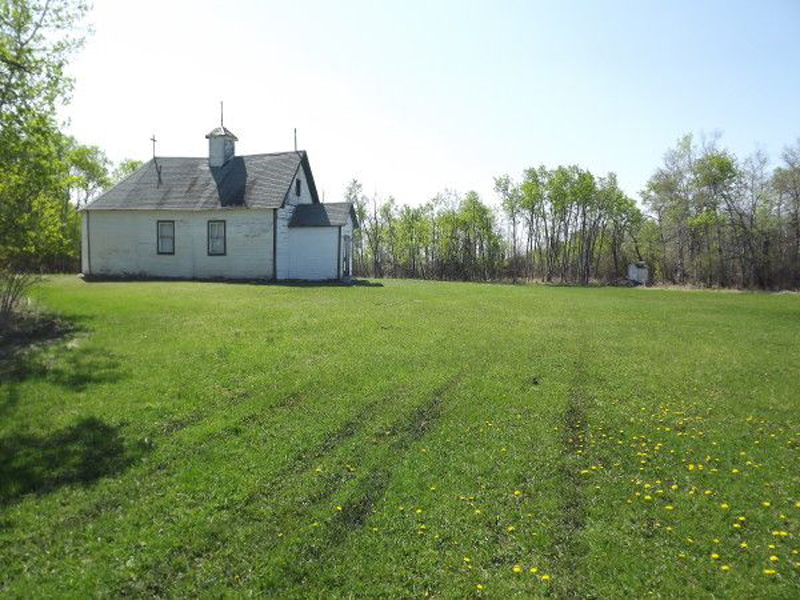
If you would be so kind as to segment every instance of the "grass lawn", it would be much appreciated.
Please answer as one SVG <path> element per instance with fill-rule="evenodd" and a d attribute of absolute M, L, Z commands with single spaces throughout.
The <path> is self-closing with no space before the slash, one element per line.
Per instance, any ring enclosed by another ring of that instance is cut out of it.
<path fill-rule="evenodd" d="M 12 355 L 0 364 L 0 595 L 12 597 L 254 595 L 292 597 L 469 596 L 642 597 L 800 597 L 800 295 L 382 281 L 382 287 L 280 286 L 188 282 L 85 283 L 74 277 L 56 277 L 36 289 L 35 298 L 69 321 L 75 332 Z"/>

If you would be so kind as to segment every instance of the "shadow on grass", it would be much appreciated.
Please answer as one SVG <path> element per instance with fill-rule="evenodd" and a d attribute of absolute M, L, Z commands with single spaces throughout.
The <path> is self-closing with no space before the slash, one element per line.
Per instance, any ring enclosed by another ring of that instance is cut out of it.
<path fill-rule="evenodd" d="M 33 312 L 16 316 L 13 323 L 7 324 L 0 336 L 0 389 L 0 417 L 9 411 L 20 401 L 20 391 L 18 384 L 32 380 L 40 380 L 60 387 L 67 391 L 82 391 L 92 384 L 120 381 L 119 361 L 109 352 L 81 345 L 86 340 L 75 336 L 87 331 L 85 319 Z"/>
<path fill-rule="evenodd" d="M 111 476 L 123 471 L 143 455 L 146 450 L 144 446 L 126 447 L 118 427 L 111 426 L 94 417 L 87 417 L 71 426 L 45 435 L 15 434 L 0 438 L 0 506 L 12 504 L 28 494 L 44 495 L 67 485 L 89 485 L 102 477 Z"/>
<path fill-rule="evenodd" d="M 253 279 L 205 278 L 201 279 L 172 277 L 138 276 L 84 275 L 83 280 L 88 283 L 98 283 L 115 282 L 119 283 L 130 282 L 176 282 L 195 281 L 241 285 L 258 285 L 284 287 L 384 287 L 383 283 L 362 279 L 353 278 L 349 280 L 325 280 L 321 281 L 305 280 L 289 280 Z"/>

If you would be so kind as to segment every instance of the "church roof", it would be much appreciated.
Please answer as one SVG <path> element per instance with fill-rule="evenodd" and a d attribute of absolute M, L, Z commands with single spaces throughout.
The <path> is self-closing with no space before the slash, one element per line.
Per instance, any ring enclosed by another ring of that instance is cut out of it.
<path fill-rule="evenodd" d="M 304 168 L 313 202 L 319 202 L 306 151 L 290 152 L 231 157 L 222 167 L 209 167 L 208 158 L 159 157 L 152 159 L 87 205 L 84 210 L 211 210 L 229 208 L 280 208 L 299 169 Z"/>
<path fill-rule="evenodd" d="M 352 203 L 346 202 L 341 203 L 307 204 L 301 204 L 296 206 L 288 227 L 311 227 L 342 226 L 346 224 L 348 215 L 352 216 L 354 227 L 358 227 L 358 223 Z"/>

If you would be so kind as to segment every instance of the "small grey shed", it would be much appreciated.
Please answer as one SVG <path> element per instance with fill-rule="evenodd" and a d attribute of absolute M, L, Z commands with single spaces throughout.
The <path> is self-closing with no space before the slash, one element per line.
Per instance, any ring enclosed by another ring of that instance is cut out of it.
<path fill-rule="evenodd" d="M 647 266 L 643 261 L 639 261 L 628 264 L 628 280 L 637 285 L 647 285 L 649 278 L 649 271 Z"/>

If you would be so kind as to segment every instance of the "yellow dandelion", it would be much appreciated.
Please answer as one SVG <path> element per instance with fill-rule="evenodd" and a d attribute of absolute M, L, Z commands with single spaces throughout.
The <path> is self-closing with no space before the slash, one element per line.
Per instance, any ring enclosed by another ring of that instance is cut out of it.
<path fill-rule="evenodd" d="M 482 590 L 484 589 L 484 585 L 479 583 L 475 585 L 477 590 Z"/>
<path fill-rule="evenodd" d="M 522 491 L 518 490 L 515 490 L 514 492 L 514 496 L 519 497 L 522 495 Z"/>
<path fill-rule="evenodd" d="M 533 574 L 537 573 L 538 572 L 538 568 L 534 567 L 530 567 L 529 572 Z"/>
<path fill-rule="evenodd" d="M 721 565 L 720 569 L 724 572 L 728 572 L 730 570 L 730 566 L 728 565 Z"/>
<path fill-rule="evenodd" d="M 465 563 L 469 563 L 470 562 L 470 558 L 465 556 L 463 559 Z"/>
<path fill-rule="evenodd" d="M 767 576 L 774 576 L 776 573 L 776 571 L 772 569 L 766 569 L 766 568 L 763 570 L 763 574 Z"/>
<path fill-rule="evenodd" d="M 664 510 L 671 511 L 674 509 L 674 506 L 670 505 L 666 505 Z"/>
<path fill-rule="evenodd" d="M 726 503 L 721 503 L 720 506 L 721 509 L 725 510 L 729 508 L 729 505 Z"/>
<path fill-rule="evenodd" d="M 521 573 L 523 569 L 521 565 L 517 564 L 516 564 L 512 567 L 512 571 L 515 573 Z"/>
<path fill-rule="evenodd" d="M 510 532 L 511 532 L 515 531 L 515 527 L 512 525 L 511 525 L 507 527 L 507 531 Z"/>
<path fill-rule="evenodd" d="M 770 561 L 775 562 L 779 561 L 779 557 L 775 555 L 771 555 L 769 558 Z"/>
<path fill-rule="evenodd" d="M 543 574 L 540 579 L 543 581 L 549 581 L 551 578 L 552 577 L 548 574 Z"/>
<path fill-rule="evenodd" d="M 749 546 L 748 545 L 746 541 L 744 541 L 739 544 L 739 546 L 740 548 L 745 549 Z"/>
<path fill-rule="evenodd" d="M 650 501 L 652 500 L 652 496 L 648 495 L 645 495 L 644 498 L 645 501 Z"/>
<path fill-rule="evenodd" d="M 711 553 L 710 557 L 712 558 L 710 559 L 716 560 L 720 558 L 720 555 L 717 553 Z"/>
<path fill-rule="evenodd" d="M 768 508 L 772 505 L 771 504 L 769 501 L 762 501 L 762 503 L 761 503 L 763 507 Z"/>

